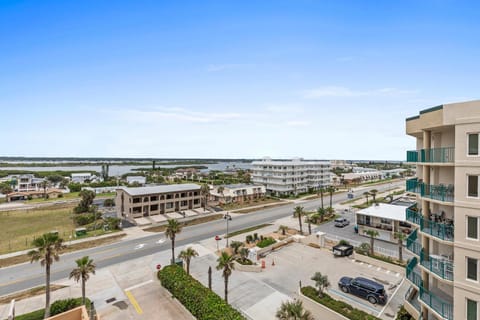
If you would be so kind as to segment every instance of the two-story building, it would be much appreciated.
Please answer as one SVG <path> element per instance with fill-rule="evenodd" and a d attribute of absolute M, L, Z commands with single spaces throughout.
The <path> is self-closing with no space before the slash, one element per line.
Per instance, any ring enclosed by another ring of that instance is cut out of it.
<path fill-rule="evenodd" d="M 174 184 L 170 185 L 166 185 L 142 187 L 120 187 L 116 189 L 116 194 L 115 201 L 117 212 L 119 218 L 132 219 L 141 217 L 193 209 L 201 207 L 201 201 L 202 197 L 200 191 L 200 185 L 194 184 Z"/>
<path fill-rule="evenodd" d="M 246 201 L 263 198 L 266 194 L 266 190 L 265 186 L 261 185 L 251 184 L 231 184 L 233 185 L 212 186 L 210 190 L 210 196 L 209 194 L 210 201 L 217 202 L 222 204 L 235 202 L 236 203 L 242 203 Z"/>

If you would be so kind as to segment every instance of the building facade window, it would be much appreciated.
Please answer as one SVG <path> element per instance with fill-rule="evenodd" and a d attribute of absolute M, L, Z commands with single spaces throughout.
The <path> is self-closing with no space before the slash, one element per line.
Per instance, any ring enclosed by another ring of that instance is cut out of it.
<path fill-rule="evenodd" d="M 478 240 L 478 223 L 479 221 L 478 217 L 473 217 L 467 216 L 467 238 L 472 239 Z"/>
<path fill-rule="evenodd" d="M 478 176 L 474 175 L 469 175 L 468 178 L 468 196 L 471 197 L 478 197 Z"/>
<path fill-rule="evenodd" d="M 467 304 L 466 302 L 467 308 L 467 320 L 478 320 L 478 306 L 477 302 L 469 299 L 467 299 Z"/>
<path fill-rule="evenodd" d="M 478 260 L 473 258 L 467 257 L 467 279 L 470 280 L 474 281 L 478 281 Z"/>
<path fill-rule="evenodd" d="M 468 134 L 468 155 L 474 156 L 478 156 L 479 154 L 479 134 L 477 133 L 473 134 Z"/>

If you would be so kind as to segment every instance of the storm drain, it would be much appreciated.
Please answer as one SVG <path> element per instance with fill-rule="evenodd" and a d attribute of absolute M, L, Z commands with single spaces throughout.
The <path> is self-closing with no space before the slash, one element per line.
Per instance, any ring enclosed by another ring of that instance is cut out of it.
<path fill-rule="evenodd" d="M 116 301 L 116 299 L 117 298 L 113 297 L 108 299 L 107 298 L 106 303 L 110 303 Z"/>
<path fill-rule="evenodd" d="M 124 301 L 117 301 L 119 302 L 114 302 L 116 303 L 112 304 L 121 310 L 124 310 L 128 308 L 128 304 Z"/>

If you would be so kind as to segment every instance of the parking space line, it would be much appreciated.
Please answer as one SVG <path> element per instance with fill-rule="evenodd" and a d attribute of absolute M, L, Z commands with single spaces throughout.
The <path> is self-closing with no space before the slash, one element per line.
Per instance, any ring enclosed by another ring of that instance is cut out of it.
<path fill-rule="evenodd" d="M 378 315 L 379 318 L 385 310 L 388 305 L 392 300 L 394 296 L 395 296 L 397 292 L 403 284 L 403 283 L 405 279 L 404 277 L 391 296 L 389 300 L 382 309 Z"/>
<path fill-rule="evenodd" d="M 135 309 L 136 311 L 139 315 L 143 314 L 143 311 L 136 300 L 133 295 L 130 291 L 125 291 L 126 294 L 129 300 Z"/>
<path fill-rule="evenodd" d="M 124 289 L 126 291 L 130 291 L 134 289 L 138 288 L 153 282 L 153 280 L 150 280 L 146 281 L 142 283 L 137 284 L 128 288 Z"/>
<path fill-rule="evenodd" d="M 368 305 L 354 299 L 353 299 L 347 295 L 342 292 L 338 291 L 334 289 L 329 289 L 327 290 L 333 292 L 337 295 L 341 296 L 350 301 L 354 302 L 371 311 L 375 313 L 376 314 L 378 314 L 379 311 L 372 307 Z"/>

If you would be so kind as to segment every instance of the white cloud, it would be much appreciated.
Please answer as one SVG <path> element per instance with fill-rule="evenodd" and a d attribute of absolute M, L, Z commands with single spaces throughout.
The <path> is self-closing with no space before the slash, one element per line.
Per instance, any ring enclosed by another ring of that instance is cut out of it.
<path fill-rule="evenodd" d="M 183 122 L 196 123 L 206 123 L 223 122 L 243 118 L 243 114 L 231 112 L 200 112 L 192 111 L 182 108 L 157 108 L 148 110 L 130 109 L 123 112 L 124 117 L 130 120 L 148 122 L 156 122 L 162 120 L 178 120 Z"/>
<path fill-rule="evenodd" d="M 323 86 L 315 89 L 307 90 L 303 92 L 303 97 L 309 99 L 321 98 L 328 97 L 372 97 L 383 96 L 387 97 L 411 95 L 417 93 L 417 91 L 411 90 L 404 90 L 396 88 L 384 88 L 369 90 L 353 90 L 349 88 L 338 86 Z"/>

